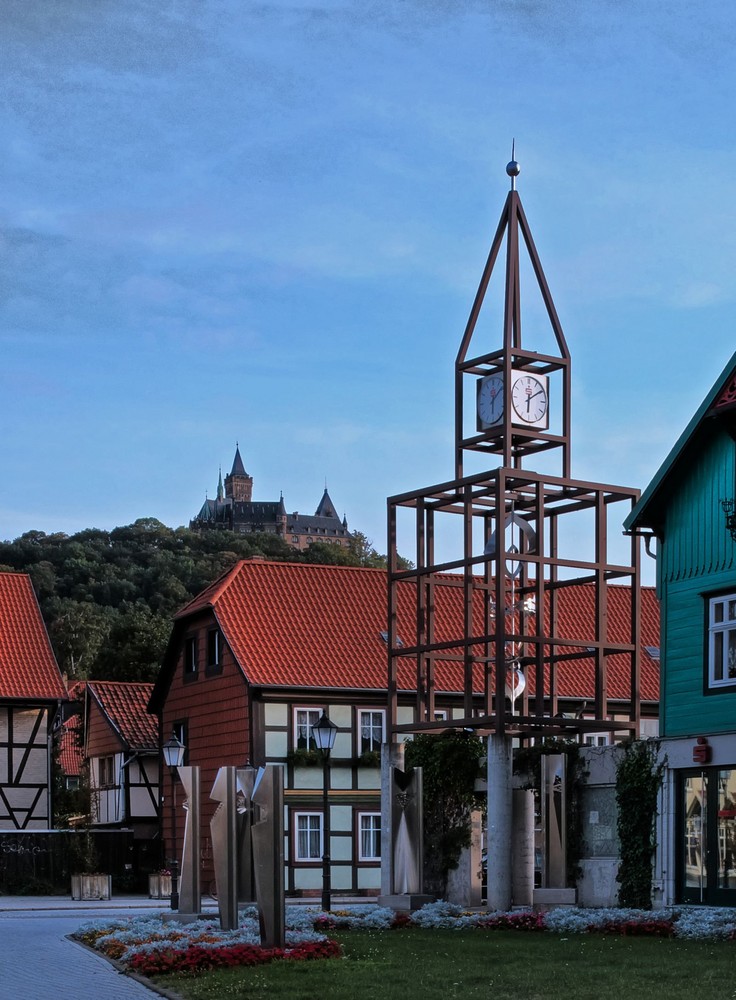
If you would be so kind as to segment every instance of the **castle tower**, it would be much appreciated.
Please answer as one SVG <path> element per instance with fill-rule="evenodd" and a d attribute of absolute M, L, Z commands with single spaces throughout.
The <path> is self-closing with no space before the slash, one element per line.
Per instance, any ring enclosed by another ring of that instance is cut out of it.
<path fill-rule="evenodd" d="M 230 474 L 225 477 L 225 496 L 236 502 L 243 502 L 250 503 L 252 499 L 253 478 L 247 474 L 240 454 L 238 445 L 236 443 L 236 451 L 232 468 Z"/>

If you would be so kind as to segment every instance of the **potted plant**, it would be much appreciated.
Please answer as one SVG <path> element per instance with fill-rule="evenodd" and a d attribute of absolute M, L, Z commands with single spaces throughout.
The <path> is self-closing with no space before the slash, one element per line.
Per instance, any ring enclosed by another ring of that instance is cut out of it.
<path fill-rule="evenodd" d="M 71 895 L 73 900 L 99 900 L 110 899 L 112 894 L 111 875 L 101 873 L 99 859 L 90 830 L 88 828 L 84 834 L 79 834 L 80 840 L 75 842 L 77 856 L 74 860 L 78 871 L 71 875 Z"/>
<path fill-rule="evenodd" d="M 149 897 L 155 899 L 167 899 L 171 897 L 172 885 L 170 869 L 163 868 L 155 873 L 149 874 Z"/>

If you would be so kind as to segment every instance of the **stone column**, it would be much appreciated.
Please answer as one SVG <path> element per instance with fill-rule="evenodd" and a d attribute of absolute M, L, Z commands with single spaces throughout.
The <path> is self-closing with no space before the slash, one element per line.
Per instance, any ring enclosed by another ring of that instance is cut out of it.
<path fill-rule="evenodd" d="M 487 771 L 487 905 L 489 909 L 504 911 L 510 909 L 512 900 L 512 739 L 505 735 L 493 734 L 488 737 Z"/>
<path fill-rule="evenodd" d="M 512 840 L 512 904 L 517 907 L 531 907 L 533 902 L 534 878 L 534 850 L 535 846 L 534 813 L 534 791 L 529 789 L 513 789 L 512 796 L 513 833 Z"/>

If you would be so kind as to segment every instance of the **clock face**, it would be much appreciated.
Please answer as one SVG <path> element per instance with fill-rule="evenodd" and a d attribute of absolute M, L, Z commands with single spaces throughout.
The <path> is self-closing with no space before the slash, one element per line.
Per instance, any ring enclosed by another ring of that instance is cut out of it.
<path fill-rule="evenodd" d="M 511 402 L 515 415 L 514 420 L 533 426 L 546 427 L 548 422 L 548 391 L 546 378 L 526 373 L 520 373 L 512 383 L 511 396 Z"/>
<path fill-rule="evenodd" d="M 477 384 L 477 410 L 479 429 L 484 429 L 494 426 L 502 421 L 504 413 L 503 377 L 497 374 L 493 374 L 480 379 Z"/>

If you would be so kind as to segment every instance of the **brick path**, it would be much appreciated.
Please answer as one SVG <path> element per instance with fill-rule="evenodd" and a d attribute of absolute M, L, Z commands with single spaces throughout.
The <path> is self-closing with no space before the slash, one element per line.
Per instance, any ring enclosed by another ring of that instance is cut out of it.
<path fill-rule="evenodd" d="M 104 958 L 65 937 L 89 919 L 120 916 L 122 911 L 131 915 L 160 910 L 163 904 L 149 905 L 147 900 L 140 905 L 118 903 L 114 908 L 97 904 L 88 909 L 87 904 L 73 903 L 61 898 L 15 897 L 0 897 L 0 997 L 9 1000 L 153 1000 L 159 995 L 138 982 L 120 973 Z"/>

